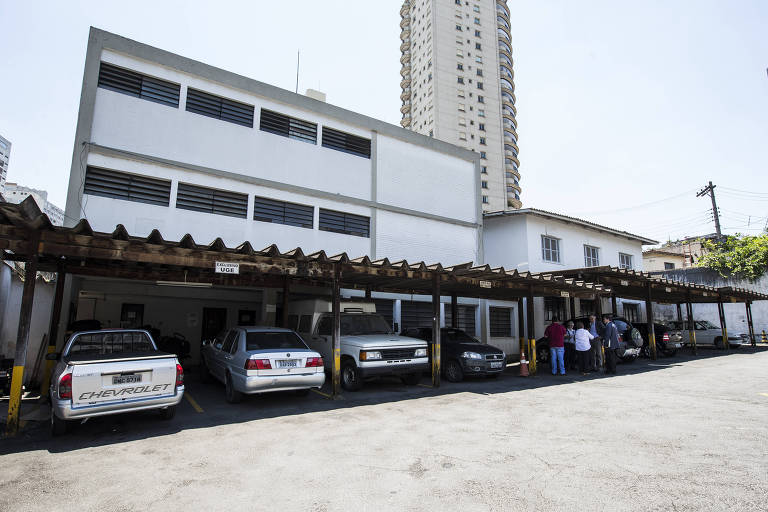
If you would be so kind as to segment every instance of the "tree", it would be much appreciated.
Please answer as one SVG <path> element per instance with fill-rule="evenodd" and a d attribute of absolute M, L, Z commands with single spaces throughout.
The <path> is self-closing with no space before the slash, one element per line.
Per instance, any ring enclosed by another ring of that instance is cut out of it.
<path fill-rule="evenodd" d="M 752 279 L 756 279 L 763 275 L 768 269 L 768 233 L 757 236 L 743 235 L 738 234 L 734 236 L 728 236 L 720 240 L 704 240 L 702 245 L 705 250 L 703 255 L 699 258 L 698 266 L 708 268 L 718 272 L 723 277 L 732 277 Z"/>

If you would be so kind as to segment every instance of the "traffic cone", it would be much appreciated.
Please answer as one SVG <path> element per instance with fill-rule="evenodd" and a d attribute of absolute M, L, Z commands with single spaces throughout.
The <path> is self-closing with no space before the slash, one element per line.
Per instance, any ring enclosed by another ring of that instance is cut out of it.
<path fill-rule="evenodd" d="M 520 371 L 519 376 L 522 377 L 529 377 L 529 373 L 528 362 L 525 358 L 525 354 L 523 351 L 521 355 L 520 366 Z"/>

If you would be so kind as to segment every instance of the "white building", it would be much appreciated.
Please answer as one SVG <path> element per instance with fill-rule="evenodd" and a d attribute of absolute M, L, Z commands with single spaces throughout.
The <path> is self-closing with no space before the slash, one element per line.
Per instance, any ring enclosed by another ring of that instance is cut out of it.
<path fill-rule="evenodd" d="M 4 196 L 9 162 L 10 157 L 11 145 L 10 141 L 0 136 L 0 196 Z"/>
<path fill-rule="evenodd" d="M 521 207 L 517 127 L 509 8 L 505 0 L 405 0 L 401 7 L 401 84 L 402 116 L 401 125 L 417 132 L 471 149 L 481 154 L 481 199 L 484 211 L 496 211 Z"/>
<path fill-rule="evenodd" d="M 609 266 L 642 270 L 642 246 L 659 243 L 647 238 L 572 217 L 537 209 L 529 208 L 485 214 L 483 236 L 486 262 L 493 267 L 502 267 L 535 273 L 550 272 L 555 274 L 559 271 L 599 266 Z M 561 321 L 570 316 L 570 301 L 574 301 L 575 314 L 579 316 L 595 312 L 597 307 L 593 300 L 555 297 L 534 298 L 535 327 L 536 338 L 542 336 L 545 328 L 554 316 Z M 644 321 L 644 302 L 635 300 L 619 299 L 618 304 L 618 313 L 632 320 Z M 605 300 L 601 311 L 610 312 L 611 305 Z"/>
<path fill-rule="evenodd" d="M 31 195 L 42 212 L 47 214 L 53 225 L 62 226 L 64 222 L 64 211 L 52 203 L 48 201 L 48 195 L 47 191 L 40 190 L 20 185 L 11 182 L 7 182 L 4 194 L 6 201 L 18 204 Z"/>

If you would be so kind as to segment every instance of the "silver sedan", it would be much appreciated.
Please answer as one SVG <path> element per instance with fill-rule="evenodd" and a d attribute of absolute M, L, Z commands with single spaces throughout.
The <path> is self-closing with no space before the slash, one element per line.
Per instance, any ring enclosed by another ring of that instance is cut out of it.
<path fill-rule="evenodd" d="M 237 327 L 224 332 L 212 340 L 203 342 L 201 353 L 201 377 L 206 381 L 212 376 L 225 384 L 227 401 L 231 403 L 239 402 L 244 394 L 255 394 L 269 392 L 294 390 L 301 394 L 307 394 L 311 388 L 319 389 L 325 382 L 324 364 L 320 354 L 308 348 L 300 336 L 290 329 L 267 327 Z"/>

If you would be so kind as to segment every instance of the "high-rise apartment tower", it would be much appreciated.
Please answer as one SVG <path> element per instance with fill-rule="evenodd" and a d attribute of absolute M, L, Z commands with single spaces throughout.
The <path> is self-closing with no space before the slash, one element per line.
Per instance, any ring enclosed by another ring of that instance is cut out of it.
<path fill-rule="evenodd" d="M 484 212 L 521 208 L 513 65 L 509 10 L 504 0 L 405 0 L 401 8 L 401 50 L 402 126 L 433 137 L 462 146 L 480 153 L 482 162 L 482 199 Z"/>
<path fill-rule="evenodd" d="M 7 173 L 10 156 L 11 142 L 1 136 L 0 137 L 0 195 L 2 195 L 5 189 L 5 185 L 7 178 Z"/>

